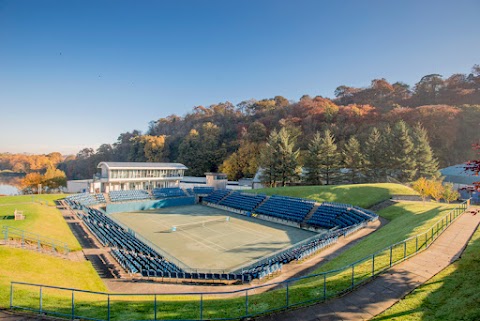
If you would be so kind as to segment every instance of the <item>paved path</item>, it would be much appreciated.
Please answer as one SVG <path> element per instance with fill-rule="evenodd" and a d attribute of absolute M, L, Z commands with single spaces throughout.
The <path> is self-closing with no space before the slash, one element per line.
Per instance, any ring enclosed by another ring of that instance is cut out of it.
<path fill-rule="evenodd" d="M 320 320 L 367 320 L 379 314 L 397 302 L 409 293 L 445 268 L 454 261 L 460 257 L 468 242 L 480 223 L 480 215 L 474 215 L 466 213 L 461 216 L 425 251 L 397 265 L 378 277 L 354 291 L 343 296 L 313 306 L 255 318 L 258 321 L 288 321 L 303 320 L 301 321 Z"/>

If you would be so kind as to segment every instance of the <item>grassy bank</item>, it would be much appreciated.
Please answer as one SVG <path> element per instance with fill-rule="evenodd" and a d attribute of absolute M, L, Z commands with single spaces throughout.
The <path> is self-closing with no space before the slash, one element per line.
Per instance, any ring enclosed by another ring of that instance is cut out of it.
<path fill-rule="evenodd" d="M 326 201 L 343 203 L 356 205 L 361 207 L 368 208 L 375 204 L 388 199 L 393 195 L 418 195 L 415 191 L 403 185 L 390 183 L 380 183 L 378 184 L 360 184 L 329 186 L 307 186 L 289 187 L 269 188 L 259 189 L 248 191 L 254 193 L 272 195 L 280 195 L 312 199 L 321 202 Z"/>
<path fill-rule="evenodd" d="M 480 275 L 479 271 L 480 255 L 480 229 L 478 229 L 472 238 L 461 258 L 419 287 L 399 302 L 374 319 L 375 320 L 423 320 L 427 321 L 434 320 L 469 320 L 473 321 L 480 320 Z"/>

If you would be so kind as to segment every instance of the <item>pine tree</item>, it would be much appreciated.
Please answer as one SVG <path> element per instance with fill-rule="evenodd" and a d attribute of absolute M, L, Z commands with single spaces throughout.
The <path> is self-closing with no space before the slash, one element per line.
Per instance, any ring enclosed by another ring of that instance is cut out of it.
<path fill-rule="evenodd" d="M 346 175 L 347 179 L 352 183 L 358 183 L 361 179 L 361 175 L 364 171 L 365 167 L 365 158 L 361 150 L 359 141 L 357 140 L 355 136 L 351 136 L 345 145 L 343 151 L 342 151 L 344 167 L 350 171 Z"/>
<path fill-rule="evenodd" d="M 308 148 L 308 154 L 306 158 L 305 165 L 308 172 L 307 177 L 307 181 L 314 184 L 322 184 L 324 181 L 326 185 L 332 184 L 337 179 L 341 165 L 341 155 L 337 150 L 337 146 L 335 143 L 335 139 L 329 129 L 325 130 L 323 137 L 318 131 L 315 135 Z"/>
<path fill-rule="evenodd" d="M 298 177 L 297 173 L 299 150 L 295 150 L 296 139 L 291 137 L 288 131 L 283 127 L 279 132 L 273 130 L 269 137 L 266 146 L 261 155 L 261 160 L 260 162 L 262 170 L 261 181 L 268 186 L 273 187 L 279 182 L 284 186 L 291 181 Z"/>
<path fill-rule="evenodd" d="M 384 166 L 383 143 L 382 137 L 380 132 L 375 126 L 372 130 L 365 143 L 364 153 L 365 159 L 365 163 L 367 178 L 370 182 L 377 182 L 381 180 L 382 174 L 382 170 Z"/>
<path fill-rule="evenodd" d="M 415 147 L 412 139 L 410 135 L 410 131 L 406 123 L 402 120 L 396 123 L 392 132 L 392 144 L 391 149 L 394 153 L 390 163 L 390 167 L 393 171 L 394 176 L 401 181 L 404 182 L 412 181 L 416 174 Z"/>
<path fill-rule="evenodd" d="M 297 170 L 298 168 L 298 157 L 300 152 L 299 149 L 295 150 L 296 138 L 291 136 L 288 131 L 283 127 L 278 134 L 278 147 L 280 159 L 278 166 L 280 173 L 280 177 L 282 186 L 286 186 L 287 183 L 297 178 L 298 178 Z"/>
<path fill-rule="evenodd" d="M 413 132 L 413 138 L 415 146 L 415 159 L 417 166 L 417 176 L 430 178 L 431 177 L 438 177 L 439 174 L 438 169 L 438 161 L 434 156 L 429 142 L 427 130 L 419 123 L 414 127 Z"/>

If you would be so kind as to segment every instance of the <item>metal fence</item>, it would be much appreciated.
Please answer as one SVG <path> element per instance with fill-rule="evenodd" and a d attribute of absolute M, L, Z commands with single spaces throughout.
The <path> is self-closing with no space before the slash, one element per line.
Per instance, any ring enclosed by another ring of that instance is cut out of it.
<path fill-rule="evenodd" d="M 339 269 L 280 282 L 276 282 L 235 291 L 223 292 L 136 294 L 113 294 L 18 282 L 12 282 L 10 290 L 10 308 L 28 310 L 44 314 L 60 316 L 72 319 L 103 320 L 231 320 L 245 318 L 302 305 L 306 305 L 324 301 L 330 298 L 351 290 L 362 283 L 367 282 L 377 275 L 410 257 L 428 248 L 437 237 L 458 217 L 467 209 L 468 202 L 461 204 L 440 219 L 424 232 L 394 244 L 360 260 Z"/>
<path fill-rule="evenodd" d="M 3 226 L 2 231 L 4 242 L 7 244 L 13 245 L 34 250 L 41 252 L 51 252 L 55 254 L 66 255 L 71 251 L 67 243 L 51 238 L 27 231 L 10 226 Z"/>

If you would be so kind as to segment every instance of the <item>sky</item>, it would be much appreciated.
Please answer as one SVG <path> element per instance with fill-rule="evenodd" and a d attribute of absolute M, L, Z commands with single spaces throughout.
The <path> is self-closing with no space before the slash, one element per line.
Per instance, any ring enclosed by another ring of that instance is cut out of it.
<path fill-rule="evenodd" d="M 115 143 L 120 133 L 136 129 L 146 132 L 149 122 L 173 114 L 184 115 L 195 106 L 229 101 L 235 104 L 252 98 L 263 99 L 281 95 L 291 100 L 298 100 L 303 94 L 333 97 L 335 88 L 340 85 L 364 87 L 374 78 L 386 78 L 389 82 L 401 81 L 414 85 L 424 75 L 438 73 L 447 77 L 454 73 L 469 73 L 473 64 L 480 64 L 480 4 L 478 0 L 443 1 L 439 0 L 365 1 L 356 0 L 320 1 L 269 1 L 265 0 L 221 1 L 180 0 L 164 1 L 100 1 L 0 0 L 0 152 L 23 153 L 46 153 L 57 151 L 66 154 L 74 154 L 84 147 L 96 148 L 103 143 Z"/>

